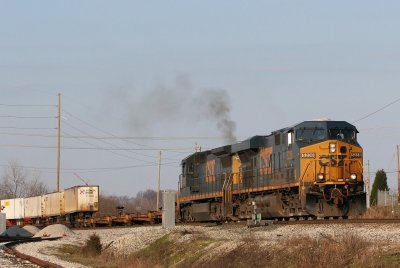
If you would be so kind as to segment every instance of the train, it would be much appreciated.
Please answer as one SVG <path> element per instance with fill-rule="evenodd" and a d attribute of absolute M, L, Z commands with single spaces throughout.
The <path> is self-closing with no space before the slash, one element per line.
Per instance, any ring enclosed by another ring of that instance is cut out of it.
<path fill-rule="evenodd" d="M 346 218 L 362 214 L 366 211 L 366 196 L 363 177 L 363 149 L 357 139 L 358 131 L 356 127 L 348 122 L 325 119 L 306 121 L 272 132 L 268 135 L 257 135 L 240 142 L 204 151 L 195 152 L 181 161 L 182 172 L 179 178 L 177 202 L 177 214 L 182 222 L 230 221 L 248 220 L 256 218 L 261 219 L 286 220 L 305 218 Z"/>
<path fill-rule="evenodd" d="M 0 200 L 0 212 L 6 214 L 6 224 L 8 227 L 17 225 L 21 226 L 29 224 L 41 227 L 58 223 L 73 227 L 127 226 L 135 224 L 154 224 L 161 223 L 162 219 L 162 214 L 158 211 L 135 212 L 129 213 L 124 212 L 124 207 L 120 206 L 116 208 L 116 213 L 113 215 L 100 215 L 99 200 L 99 185 L 86 185 L 84 186 L 74 186 L 59 192 L 54 192 L 38 196 Z"/>
<path fill-rule="evenodd" d="M 1 212 L 6 214 L 7 226 L 17 225 L 21 226 L 29 224 L 41 226 L 60 223 L 75 227 L 79 227 L 84 225 L 92 219 L 95 213 L 99 212 L 99 186 L 95 185 L 75 186 L 62 191 L 54 192 L 42 195 L 23 198 L 8 199 L 0 200 Z"/>

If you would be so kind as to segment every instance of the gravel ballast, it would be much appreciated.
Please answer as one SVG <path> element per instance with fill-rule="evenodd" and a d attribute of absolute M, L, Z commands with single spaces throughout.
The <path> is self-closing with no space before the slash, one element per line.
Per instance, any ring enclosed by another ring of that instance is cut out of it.
<path fill-rule="evenodd" d="M 395 224 L 319 224 L 317 225 L 275 225 L 250 229 L 243 226 L 218 226 L 214 227 L 188 226 L 181 225 L 171 230 L 166 230 L 159 226 L 152 226 L 110 229 L 86 230 L 78 230 L 74 231 L 76 235 L 68 236 L 56 241 L 44 241 L 37 243 L 30 243 L 17 246 L 17 250 L 23 253 L 66 267 L 85 267 L 81 265 L 69 263 L 58 259 L 52 255 L 56 248 L 66 244 L 82 244 L 87 240 L 89 236 L 95 233 L 100 237 L 103 246 L 108 246 L 107 250 L 112 252 L 117 255 L 126 256 L 147 246 L 158 239 L 171 232 L 178 232 L 188 234 L 178 239 L 189 239 L 192 234 L 200 234 L 216 240 L 226 241 L 226 247 L 230 247 L 243 240 L 244 237 L 251 235 L 251 237 L 258 240 L 262 243 L 273 245 L 289 239 L 307 236 L 313 238 L 318 238 L 324 236 L 329 236 L 336 237 L 350 234 L 354 234 L 365 240 L 372 242 L 381 242 L 387 244 L 400 245 L 400 225 Z M 220 248 L 224 248 L 223 244 Z"/>
<path fill-rule="evenodd" d="M 63 237 L 72 236 L 76 234 L 66 226 L 61 224 L 55 224 L 46 227 L 35 234 L 34 237 Z"/>
<path fill-rule="evenodd" d="M 35 226 L 31 225 L 26 225 L 22 228 L 24 229 L 33 235 L 34 235 L 40 231 L 40 229 Z"/>

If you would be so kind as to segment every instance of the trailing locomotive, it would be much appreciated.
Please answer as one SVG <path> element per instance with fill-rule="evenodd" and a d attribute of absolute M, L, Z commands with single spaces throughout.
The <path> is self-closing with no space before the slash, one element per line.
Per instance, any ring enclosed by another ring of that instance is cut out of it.
<path fill-rule="evenodd" d="M 266 136 L 254 136 L 242 142 L 192 154 L 182 161 L 182 173 L 179 179 L 179 194 L 177 202 L 181 221 L 196 221 L 243 220 L 251 218 L 255 212 L 265 219 L 283 219 L 305 217 L 346 217 L 362 214 L 366 209 L 366 198 L 363 179 L 363 150 L 357 140 L 357 131 L 356 127 L 344 121 L 304 121 L 299 124 L 273 132 Z"/>

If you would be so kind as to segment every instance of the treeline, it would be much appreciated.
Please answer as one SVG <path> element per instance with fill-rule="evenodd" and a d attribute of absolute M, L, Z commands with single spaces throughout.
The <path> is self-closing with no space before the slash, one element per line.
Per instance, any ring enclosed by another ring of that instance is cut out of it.
<path fill-rule="evenodd" d="M 148 190 L 144 191 L 141 191 L 137 193 L 136 197 L 120 196 L 116 196 L 100 195 L 99 200 L 100 215 L 113 215 L 118 212 L 117 207 L 124 207 L 123 212 L 127 213 L 138 212 L 146 212 L 152 210 L 156 210 L 157 195 L 156 191 L 152 190 Z"/>
<path fill-rule="evenodd" d="M 41 180 L 40 176 L 42 175 L 37 171 L 30 172 L 16 161 L 10 161 L 8 165 L 4 169 L 0 179 L 0 199 L 10 199 L 44 195 L 50 192 L 48 187 Z M 146 212 L 150 210 L 156 210 L 156 205 L 157 195 L 155 190 L 147 190 L 138 192 L 135 197 L 108 195 L 100 194 L 99 199 L 100 215 L 113 215 L 117 213 L 117 207 L 124 207 L 123 211 L 127 213 L 136 212 Z M 100 188 L 100 193 L 104 190 Z"/>
<path fill-rule="evenodd" d="M 0 182 L 0 199 L 7 199 L 20 198 L 34 196 L 42 195 L 48 193 L 48 187 L 41 181 L 40 176 L 40 172 L 38 171 L 29 172 L 22 166 L 16 161 L 11 161 L 4 169 Z"/>

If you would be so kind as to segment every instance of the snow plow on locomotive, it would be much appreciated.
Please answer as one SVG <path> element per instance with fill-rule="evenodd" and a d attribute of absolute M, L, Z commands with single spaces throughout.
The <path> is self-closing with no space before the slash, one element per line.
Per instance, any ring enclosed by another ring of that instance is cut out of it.
<path fill-rule="evenodd" d="M 330 217 L 346 217 L 362 214 L 366 209 L 366 198 L 363 179 L 363 148 L 358 144 L 356 127 L 344 121 L 315 120 L 303 122 L 294 126 L 275 131 L 266 136 L 254 136 L 242 142 L 192 154 L 182 161 L 182 173 L 179 180 L 179 193 L 177 201 L 180 219 L 187 222 L 198 221 L 241 220 L 250 219 L 255 212 L 265 219 L 285 219 L 301 217 L 325 218 Z"/>

